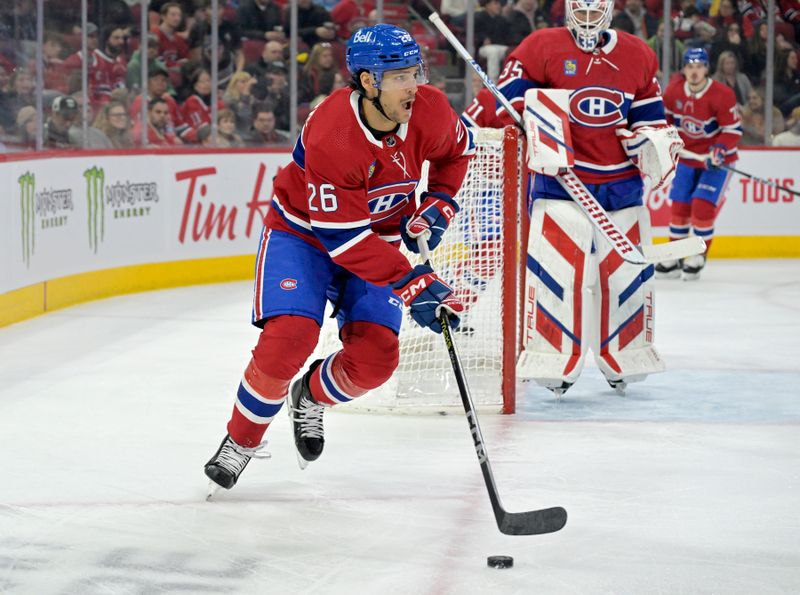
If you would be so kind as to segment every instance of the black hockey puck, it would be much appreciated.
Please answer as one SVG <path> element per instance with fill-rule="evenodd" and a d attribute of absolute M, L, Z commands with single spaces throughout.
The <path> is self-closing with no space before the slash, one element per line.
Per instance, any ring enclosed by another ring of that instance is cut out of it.
<path fill-rule="evenodd" d="M 487 559 L 487 566 L 494 568 L 509 568 L 513 567 L 513 557 L 509 556 L 501 555 L 494 556 L 489 556 Z"/>

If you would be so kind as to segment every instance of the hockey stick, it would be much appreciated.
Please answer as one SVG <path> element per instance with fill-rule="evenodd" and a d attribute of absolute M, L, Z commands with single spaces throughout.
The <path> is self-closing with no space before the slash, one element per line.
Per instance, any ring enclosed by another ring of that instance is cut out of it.
<path fill-rule="evenodd" d="M 643 246 L 644 254 L 636 246 L 619 228 L 578 177 L 571 170 L 567 170 L 555 177 L 564 189 L 578 205 L 593 225 L 608 242 L 621 258 L 627 262 L 640 265 L 650 264 L 664 260 L 671 260 L 704 253 L 705 245 L 701 238 L 692 237 L 663 244 Z M 433 12 L 428 18 L 459 54 L 473 69 L 479 76 L 485 86 L 524 132 L 525 128 L 522 117 L 515 109 L 450 30 L 437 13 Z"/>
<path fill-rule="evenodd" d="M 778 184 L 771 180 L 755 176 L 726 164 L 721 164 L 716 167 L 735 173 L 741 176 L 761 183 L 796 196 L 800 196 L 800 192 Z M 709 157 L 709 156 L 700 154 L 684 149 L 680 151 L 680 156 L 686 158 L 703 162 Z"/>
<path fill-rule="evenodd" d="M 439 314 L 439 321 L 454 373 L 485 483 L 498 528 L 501 533 L 508 535 L 533 535 L 557 532 L 565 526 L 568 514 L 564 508 L 558 507 L 522 512 L 508 512 L 502 506 L 474 406 L 449 324 L 449 315 L 442 307 Z M 429 264 L 429 254 L 427 246 L 427 238 L 418 238 L 422 260 Z"/>

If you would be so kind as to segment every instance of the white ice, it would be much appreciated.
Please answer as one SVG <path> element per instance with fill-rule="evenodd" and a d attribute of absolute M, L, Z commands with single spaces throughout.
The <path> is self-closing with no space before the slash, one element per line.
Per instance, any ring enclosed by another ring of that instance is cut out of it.
<path fill-rule="evenodd" d="M 480 415 L 500 494 L 507 509 L 516 511 L 560 505 L 569 511 L 568 525 L 556 535 L 505 537 L 496 528 L 464 416 L 402 416 L 332 412 L 326 414 L 326 453 L 303 473 L 297 467 L 284 412 L 268 432 L 272 460 L 251 462 L 235 488 L 206 503 L 203 467 L 223 436 L 235 389 L 258 332 L 249 326 L 249 283 L 191 287 L 119 297 L 59 311 L 0 330 L 0 592 L 12 594 L 178 593 L 495 594 L 787 594 L 800 592 L 800 261 L 711 261 L 700 282 L 658 281 L 656 341 L 670 369 L 616 396 L 592 367 L 559 402 L 543 389 L 525 386 L 517 416 Z M 516 566 L 505 571 L 486 567 L 487 555 L 512 554 Z"/>

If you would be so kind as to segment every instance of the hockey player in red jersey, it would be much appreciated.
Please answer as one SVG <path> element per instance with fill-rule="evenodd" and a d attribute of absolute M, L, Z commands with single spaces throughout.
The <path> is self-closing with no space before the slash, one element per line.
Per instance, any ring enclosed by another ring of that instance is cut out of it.
<path fill-rule="evenodd" d="M 287 398 L 300 467 L 320 457 L 324 443 L 322 418 L 325 408 L 353 400 L 387 381 L 397 366 L 399 354 L 398 336 L 403 304 L 417 323 L 441 333 L 436 314 L 444 307 L 456 327 L 462 306 L 450 289 L 427 264 L 412 267 L 398 249 L 401 241 L 411 250 L 419 252 L 418 237 L 427 236 L 429 248 L 435 249 L 459 207 L 453 198 L 461 184 L 474 148 L 471 134 L 450 107 L 445 94 L 428 85 L 419 47 L 405 29 L 383 24 L 357 30 L 347 44 L 347 67 L 352 75 L 351 88 L 335 91 L 310 114 L 295 145 L 292 162 L 275 178 L 273 200 L 258 250 L 252 323 L 263 330 L 240 383 L 226 437 L 204 469 L 213 486 L 231 488 L 261 443 L 263 435 Z M 326 301 L 333 303 L 343 349 L 311 364 L 301 378 L 289 386 L 317 344 Z M 424 160 L 430 161 L 428 191 L 421 194 L 418 207 L 415 192 Z"/>
<path fill-rule="evenodd" d="M 635 36 L 610 29 L 613 0 L 566 0 L 566 27 L 535 30 L 510 54 L 498 83 L 499 90 L 525 118 L 537 117 L 535 102 L 556 106 L 548 97 L 559 97 L 561 118 L 571 137 L 570 155 L 574 155 L 574 172 L 634 243 L 650 243 L 649 213 L 643 205 L 643 172 L 656 186 L 663 184 L 673 175 L 680 141 L 672 127 L 668 127 L 656 74 L 658 67 L 655 53 Z M 536 176 L 529 183 L 531 218 L 527 264 L 525 347 L 517 364 L 518 377 L 533 379 L 560 396 L 578 379 L 589 347 L 609 384 L 621 392 L 627 384 L 664 369 L 663 362 L 653 346 L 653 266 L 641 267 L 624 262 L 595 231 L 557 174 L 572 162 L 547 167 L 529 141 L 528 164 Z M 496 109 L 501 125 L 513 120 L 500 108 Z M 659 155 L 659 160 L 639 159 L 644 155 Z"/>
<path fill-rule="evenodd" d="M 706 262 L 706 255 L 713 239 L 715 221 L 724 199 L 724 193 L 731 176 L 730 172 L 717 166 L 737 161 L 737 145 L 742 135 L 739 113 L 734 92 L 726 85 L 708 78 L 709 57 L 703 48 L 691 48 L 684 53 L 683 72 L 685 79 L 676 78 L 667 89 L 664 96 L 667 117 L 678 129 L 688 151 L 707 156 L 705 160 L 681 159 L 670 190 L 671 207 L 670 228 L 670 239 L 683 239 L 691 233 L 702 238 L 707 245 L 706 254 L 693 256 L 681 261 L 666 261 L 655 266 L 658 277 L 672 278 L 681 277 L 685 280 L 697 279 Z"/>

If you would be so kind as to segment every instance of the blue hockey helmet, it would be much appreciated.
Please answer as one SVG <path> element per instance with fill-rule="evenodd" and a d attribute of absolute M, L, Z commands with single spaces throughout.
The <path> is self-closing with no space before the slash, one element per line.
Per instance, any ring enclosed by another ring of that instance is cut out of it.
<path fill-rule="evenodd" d="M 354 33 L 347 43 L 346 60 L 348 71 L 354 76 L 364 69 L 373 76 L 379 89 L 384 71 L 408 68 L 414 66 L 420 66 L 420 74 L 416 80 L 416 84 L 424 84 L 425 80 L 422 56 L 419 45 L 407 31 L 397 26 L 388 24 L 378 24 L 373 26 L 360 29 Z"/>
<path fill-rule="evenodd" d="M 683 66 L 692 63 L 701 63 L 708 67 L 709 65 L 709 57 L 707 51 L 703 48 L 691 48 L 686 50 L 683 56 Z"/>

